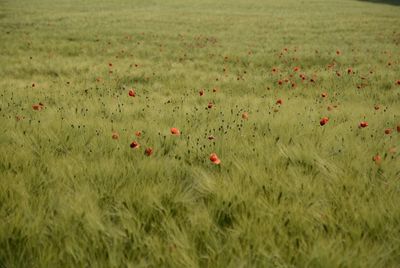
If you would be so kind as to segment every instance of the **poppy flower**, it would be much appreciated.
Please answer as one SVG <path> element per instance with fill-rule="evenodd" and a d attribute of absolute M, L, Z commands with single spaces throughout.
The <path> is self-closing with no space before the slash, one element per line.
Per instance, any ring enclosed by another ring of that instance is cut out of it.
<path fill-rule="evenodd" d="M 204 95 L 204 90 L 202 88 L 199 92 L 199 95 L 202 96 Z"/>
<path fill-rule="evenodd" d="M 276 102 L 276 104 L 281 105 L 283 104 L 283 100 L 282 99 L 278 99 Z"/>
<path fill-rule="evenodd" d="M 376 155 L 371 159 L 377 164 L 380 164 L 382 160 L 381 156 L 378 154 Z"/>
<path fill-rule="evenodd" d="M 392 129 L 390 128 L 387 128 L 387 130 L 386 128 L 384 132 L 386 132 L 384 133 L 388 135 L 392 133 Z"/>
<path fill-rule="evenodd" d="M 396 83 L 398 85 L 400 85 L 400 80 L 397 80 Z"/>
<path fill-rule="evenodd" d="M 273 73 L 277 72 L 277 70 L 278 69 L 274 68 L 272 70 Z"/>
<path fill-rule="evenodd" d="M 396 129 L 398 130 L 396 131 L 400 133 L 400 124 L 398 125 L 397 125 Z"/>
<path fill-rule="evenodd" d="M 363 121 L 359 123 L 359 127 L 364 128 L 368 126 L 368 123 L 364 121 Z"/>
<path fill-rule="evenodd" d="M 32 83 L 32 87 L 35 87 L 35 83 Z"/>
<path fill-rule="evenodd" d="M 341 53 L 340 50 L 337 50 L 336 53 L 338 55 L 342 54 Z"/>
<path fill-rule="evenodd" d="M 282 80 L 278 80 L 278 84 L 281 85 L 283 84 L 283 81 Z"/>
<path fill-rule="evenodd" d="M 32 108 L 35 110 L 40 110 L 43 108 L 39 105 L 37 104 L 33 104 L 35 105 L 32 105 Z"/>
<path fill-rule="evenodd" d="M 119 139 L 119 134 L 117 132 L 113 132 L 112 135 L 112 139 L 116 140 Z"/>
<path fill-rule="evenodd" d="M 178 136 L 180 135 L 180 130 L 177 128 L 174 127 L 170 129 L 171 134 Z"/>
<path fill-rule="evenodd" d="M 111 63 L 109 63 L 108 66 L 111 67 L 114 65 Z"/>
<path fill-rule="evenodd" d="M 135 93 L 134 89 L 130 89 L 128 94 L 130 95 L 128 96 L 135 97 L 136 95 L 136 91 Z"/>
<path fill-rule="evenodd" d="M 136 149 L 140 147 L 140 144 L 135 141 L 133 141 L 130 145 L 130 146 L 132 149 Z"/>
<path fill-rule="evenodd" d="M 218 90 L 218 88 L 214 87 L 213 90 L 213 91 L 215 94 Z"/>
<path fill-rule="evenodd" d="M 148 156 L 152 155 L 153 151 L 154 150 L 150 147 L 149 147 L 145 149 L 145 154 Z"/>
<path fill-rule="evenodd" d="M 215 153 L 212 153 L 209 158 L 211 162 L 217 165 L 221 163 L 220 159 L 218 157 Z"/>
<path fill-rule="evenodd" d="M 379 105 L 375 105 L 374 108 L 375 110 L 379 110 L 380 108 L 380 106 Z"/>
<path fill-rule="evenodd" d="M 214 140 L 216 138 L 212 135 L 211 135 L 209 136 L 208 137 L 209 140 Z"/>
<path fill-rule="evenodd" d="M 140 137 L 141 137 L 142 133 L 142 132 L 138 130 L 139 131 L 135 131 L 135 136 Z"/>
<path fill-rule="evenodd" d="M 324 91 L 321 95 L 321 97 L 326 98 L 328 94 L 325 92 Z"/>
<path fill-rule="evenodd" d="M 352 68 L 348 68 L 347 71 L 348 74 L 352 74 L 353 72 Z"/>
<path fill-rule="evenodd" d="M 249 116 L 247 112 L 244 112 L 242 115 L 242 119 L 247 120 Z"/>
<path fill-rule="evenodd" d="M 329 121 L 329 118 L 327 117 L 323 117 L 320 121 L 320 125 L 323 126 Z"/>
<path fill-rule="evenodd" d="M 45 106 L 41 103 L 36 104 L 32 105 L 33 110 L 39 111 L 43 109 L 44 107 Z"/>
<path fill-rule="evenodd" d="M 294 67 L 293 71 L 296 72 L 300 70 L 300 67 L 296 66 L 297 67 Z"/>
<path fill-rule="evenodd" d="M 210 109 L 213 107 L 213 103 L 211 102 L 209 102 L 207 107 Z"/>

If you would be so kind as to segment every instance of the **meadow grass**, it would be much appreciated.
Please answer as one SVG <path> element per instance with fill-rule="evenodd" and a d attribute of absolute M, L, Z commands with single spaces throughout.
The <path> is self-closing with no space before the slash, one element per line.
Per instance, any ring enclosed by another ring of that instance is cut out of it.
<path fill-rule="evenodd" d="M 168 0 L 164 1 L 104 0 L 1 0 L 0 8 L 0 267 L 397 267 L 400 263 L 400 134 L 396 128 L 400 123 L 400 49 L 400 6 L 352 0 L 312 1 L 278 0 L 198 1 Z M 215 166 L 208 158 L 216 152 L 222 163 Z M 172 126 L 182 131 L 180 136 L 170 135 Z M 147 147 L 154 148 L 151 157 L 143 153 Z M 330 118 L 326 126 L 319 125 L 322 117 Z M 130 148 L 132 140 L 142 145 L 137 149 Z M 368 128 L 359 128 L 360 121 L 368 121 Z M 132 87 L 136 93 L 135 98 L 127 95 Z M 31 108 L 42 102 L 41 111 Z M 119 139 L 112 139 L 113 132 L 119 133 Z M 142 131 L 142 137 L 135 137 L 135 131 Z"/>

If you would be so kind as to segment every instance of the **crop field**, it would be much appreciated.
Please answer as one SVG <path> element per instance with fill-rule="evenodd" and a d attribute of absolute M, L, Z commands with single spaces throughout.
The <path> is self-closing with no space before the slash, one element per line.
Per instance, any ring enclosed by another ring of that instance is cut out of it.
<path fill-rule="evenodd" d="M 0 0 L 0 267 L 325 267 L 400 267 L 400 1 L 369 0 L 141 0 Z"/>

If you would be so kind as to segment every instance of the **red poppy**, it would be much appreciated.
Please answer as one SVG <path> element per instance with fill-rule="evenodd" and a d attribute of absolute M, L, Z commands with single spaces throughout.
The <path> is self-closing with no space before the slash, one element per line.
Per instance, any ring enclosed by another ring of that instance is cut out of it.
<path fill-rule="evenodd" d="M 373 160 L 376 164 L 380 164 L 382 160 L 381 156 L 378 154 L 377 154 L 372 158 Z"/>
<path fill-rule="evenodd" d="M 221 163 L 220 159 L 218 157 L 215 153 L 212 153 L 209 158 L 211 162 L 217 165 Z"/>
<path fill-rule="evenodd" d="M 375 110 L 379 110 L 380 108 L 380 106 L 379 105 L 375 105 L 374 108 Z"/>
<path fill-rule="evenodd" d="M 359 123 L 359 127 L 364 128 L 368 126 L 368 123 L 364 121 L 363 121 Z"/>
<path fill-rule="evenodd" d="M 347 71 L 348 74 L 352 74 L 353 72 L 352 68 L 348 68 Z"/>
<path fill-rule="evenodd" d="M 396 83 L 398 85 L 400 85 L 400 80 L 397 80 Z"/>
<path fill-rule="evenodd" d="M 341 53 L 340 50 L 337 50 L 336 53 L 338 55 L 342 54 Z"/>
<path fill-rule="evenodd" d="M 296 72 L 300 70 L 300 67 L 296 66 L 297 67 L 294 67 L 293 71 Z"/>
<path fill-rule="evenodd" d="M 399 125 L 398 124 L 396 128 L 397 132 L 399 132 L 400 134 L 400 124 Z"/>
<path fill-rule="evenodd" d="M 145 149 L 145 154 L 148 156 L 152 155 L 153 151 L 154 150 L 150 147 L 149 147 Z"/>
<path fill-rule="evenodd" d="M 386 128 L 384 132 L 386 132 L 384 133 L 388 135 L 392 133 L 392 129 L 390 128 L 387 128 L 387 130 Z"/>
<path fill-rule="evenodd" d="M 329 121 L 329 118 L 327 117 L 323 117 L 320 121 L 320 125 L 323 126 Z"/>
<path fill-rule="evenodd" d="M 244 112 L 242 115 L 242 119 L 247 120 L 249 116 L 247 112 Z"/>
<path fill-rule="evenodd" d="M 213 103 L 211 102 L 209 102 L 207 107 L 210 109 L 213 107 Z"/>
<path fill-rule="evenodd" d="M 135 141 L 133 141 L 130 145 L 131 148 L 136 149 L 140 147 L 139 143 L 138 143 Z"/>
<path fill-rule="evenodd" d="M 325 98 L 325 96 L 326 98 L 328 94 L 325 92 L 324 91 L 321 95 L 321 97 Z"/>
<path fill-rule="evenodd" d="M 135 97 L 136 95 L 136 91 L 135 93 L 134 89 L 130 89 L 128 94 L 130 95 L 128 96 Z"/>
<path fill-rule="evenodd" d="M 141 137 L 142 133 L 142 132 L 138 130 L 139 131 L 135 131 L 135 136 L 140 137 Z"/>
<path fill-rule="evenodd" d="M 204 95 L 204 90 L 202 88 L 199 92 L 199 95 L 202 96 Z"/>
<path fill-rule="evenodd" d="M 283 104 L 283 100 L 282 99 L 278 99 L 276 102 L 276 104 L 281 105 Z"/>
<path fill-rule="evenodd" d="M 180 130 L 177 128 L 174 127 L 170 129 L 171 134 L 178 136 L 180 135 Z"/>
<path fill-rule="evenodd" d="M 278 80 L 278 84 L 281 85 L 283 84 L 283 81 L 282 80 Z"/>
<path fill-rule="evenodd" d="M 209 140 L 214 140 L 216 138 L 212 135 L 211 135 L 209 136 L 208 137 Z"/>
<path fill-rule="evenodd" d="M 32 105 L 33 110 L 37 110 L 38 111 L 42 110 L 44 107 L 45 106 L 41 103 L 36 104 Z"/>

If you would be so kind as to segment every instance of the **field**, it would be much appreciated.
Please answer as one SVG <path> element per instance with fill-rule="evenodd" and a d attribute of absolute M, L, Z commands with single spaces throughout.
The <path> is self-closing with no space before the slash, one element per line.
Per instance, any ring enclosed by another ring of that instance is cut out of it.
<path fill-rule="evenodd" d="M 316 0 L 196 0 L 109 0 L 0 0 L 0 267 L 399 267 L 400 256 L 400 3 L 396 1 Z"/>

